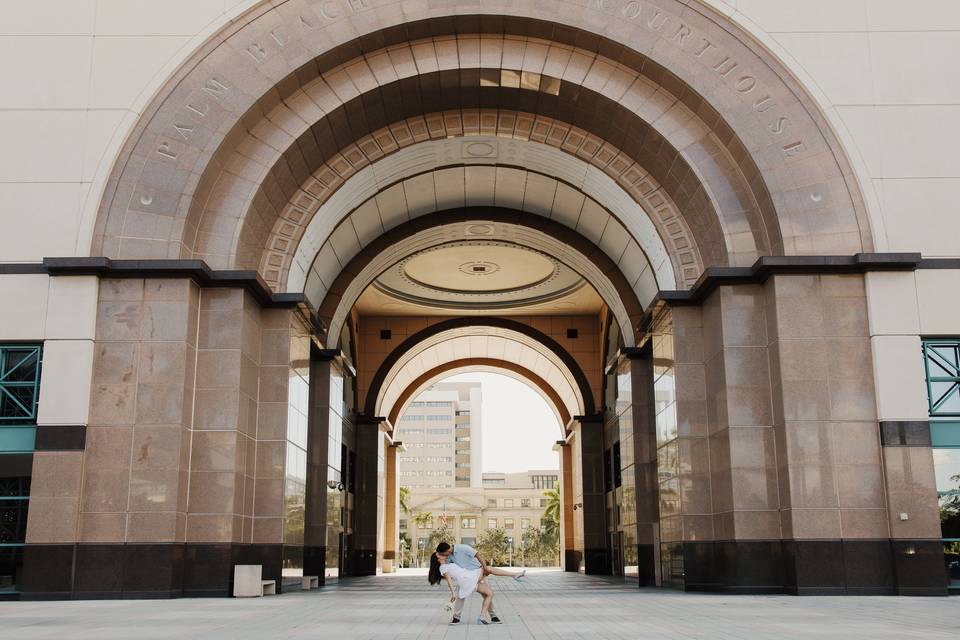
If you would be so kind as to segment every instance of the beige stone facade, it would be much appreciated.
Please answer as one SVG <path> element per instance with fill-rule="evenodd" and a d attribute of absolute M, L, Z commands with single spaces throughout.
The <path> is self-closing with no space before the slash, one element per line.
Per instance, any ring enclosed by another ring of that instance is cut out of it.
<path fill-rule="evenodd" d="M 960 467 L 960 251 L 956 249 L 960 102 L 954 77 L 960 15 L 952 3 L 839 0 L 625 0 L 404 2 L 396 0 L 52 1 L 8 7 L 0 40 L 0 140 L 0 294 L 7 308 L 0 322 L 0 507 L 3 511 L 0 596 L 28 598 L 141 597 L 226 594 L 234 563 L 261 563 L 268 578 L 305 573 L 331 579 L 395 569 L 399 537 L 399 415 L 411 398 L 446 376 L 465 371 L 499 371 L 528 383 L 546 399 L 560 421 L 563 567 L 621 576 L 636 583 L 723 592 L 943 594 L 958 584 L 960 514 L 950 515 Z"/>
<path fill-rule="evenodd" d="M 502 529 L 513 543 L 510 556 L 516 566 L 524 565 L 523 535 L 527 530 L 540 528 L 547 501 L 543 493 L 560 483 L 558 470 L 532 470 L 518 473 L 482 473 L 482 486 L 465 489 L 432 489 L 411 487 L 408 513 L 401 514 L 400 531 L 409 541 L 409 557 L 412 564 L 422 566 L 433 550 L 429 544 L 431 533 L 444 523 L 453 531 L 454 539 L 447 542 L 474 545 L 485 530 Z M 429 525 L 421 528 L 416 521 L 419 513 L 431 514 Z"/>

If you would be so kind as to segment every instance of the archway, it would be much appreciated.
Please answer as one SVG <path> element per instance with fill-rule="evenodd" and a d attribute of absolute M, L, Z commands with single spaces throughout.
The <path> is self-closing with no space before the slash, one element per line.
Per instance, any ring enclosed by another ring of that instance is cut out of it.
<path fill-rule="evenodd" d="M 164 393 L 197 402 L 174 415 L 202 464 L 216 467 L 221 458 L 203 453 L 220 436 L 287 463 L 215 468 L 234 500 L 211 516 L 203 492 L 189 492 L 194 467 L 164 476 L 164 493 L 180 500 L 170 512 L 175 543 L 219 544 L 220 565 L 267 543 L 271 566 L 298 553 L 321 574 L 330 556 L 350 545 L 349 571 L 375 573 L 383 555 L 378 471 L 391 441 L 391 414 L 410 385 L 444 364 L 427 360 L 448 348 L 446 363 L 486 357 L 470 350 L 491 336 L 517 346 L 520 362 L 558 395 L 569 418 L 571 467 L 584 523 L 572 559 L 589 571 L 616 572 L 618 547 L 647 552 L 647 582 L 658 582 L 664 567 L 697 588 L 732 584 L 741 577 L 716 574 L 745 557 L 783 557 L 805 541 L 770 490 L 760 499 L 731 480 L 737 473 L 790 480 L 749 448 L 748 427 L 782 457 L 790 403 L 806 386 L 776 377 L 781 365 L 800 362 L 781 329 L 799 315 L 795 281 L 780 278 L 800 272 L 859 274 L 870 267 L 871 229 L 849 162 L 814 100 L 781 63 L 736 24 L 701 3 L 672 0 L 542 3 L 524 0 L 404 5 L 388 0 L 333 1 L 308 4 L 292 1 L 261 4 L 224 29 L 189 59 L 157 94 L 116 162 L 99 212 L 91 254 L 133 262 L 89 261 L 69 268 L 105 279 L 164 277 L 178 280 L 176 293 L 143 287 L 140 299 L 113 282 L 101 292 L 98 341 L 134 306 L 153 323 L 148 330 L 118 332 L 136 350 L 160 333 L 159 308 L 181 314 L 183 351 L 198 354 Z M 814 339 L 864 338 L 861 278 L 803 288 L 843 303 L 822 304 L 824 314 L 847 312 Z M 831 398 L 874 393 L 864 379 L 845 380 L 819 404 L 821 420 L 871 421 L 866 401 L 833 406 Z M 132 383 L 110 379 L 106 346 L 94 361 L 101 388 Z M 120 417 L 93 412 L 95 428 L 116 425 Z M 206 377 L 218 357 L 234 376 Z M 157 419 L 135 405 L 125 423 Z M 215 335 L 222 328 L 236 331 L 228 350 Z M 702 573 L 678 571 L 689 557 Z M 336 532 L 329 510 L 343 509 Z M 763 577 L 783 589 L 785 578 Z"/>

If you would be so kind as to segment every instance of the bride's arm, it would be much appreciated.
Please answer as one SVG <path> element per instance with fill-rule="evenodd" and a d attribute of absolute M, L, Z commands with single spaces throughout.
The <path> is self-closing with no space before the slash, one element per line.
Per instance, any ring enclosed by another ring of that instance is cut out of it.
<path fill-rule="evenodd" d="M 456 601 L 456 596 L 452 580 L 447 574 L 443 576 L 446 581 L 450 591 L 451 597 L 451 602 Z"/>

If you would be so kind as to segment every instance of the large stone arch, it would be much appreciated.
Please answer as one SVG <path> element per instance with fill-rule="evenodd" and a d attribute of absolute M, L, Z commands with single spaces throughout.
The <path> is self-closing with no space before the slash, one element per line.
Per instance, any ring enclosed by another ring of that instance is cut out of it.
<path fill-rule="evenodd" d="M 686 233 L 677 207 L 648 175 L 632 173 L 637 182 L 628 190 L 603 171 L 576 156 L 544 144 L 491 135 L 477 136 L 465 140 L 455 137 L 427 140 L 396 151 L 352 174 L 325 202 L 305 192 L 288 205 L 271 235 L 259 269 L 266 281 L 285 291 L 302 291 L 318 261 L 344 263 L 374 238 L 404 220 L 437 210 L 474 206 L 510 207 L 558 221 L 597 243 L 616 264 L 625 256 L 641 260 L 661 289 L 690 286 L 700 274 L 703 264 L 694 240 Z"/>
<path fill-rule="evenodd" d="M 268 115 L 285 111 L 285 97 L 297 93 L 297 87 L 365 53 L 417 39 L 490 33 L 536 38 L 593 53 L 581 66 L 567 64 L 559 75 L 540 74 L 537 93 L 523 88 L 523 58 L 512 69 L 501 60 L 500 70 L 512 72 L 486 95 L 550 102 L 539 89 L 543 77 L 562 81 L 555 105 L 563 105 L 563 81 L 587 104 L 598 104 L 588 83 L 604 77 L 603 89 L 629 69 L 655 81 L 661 98 L 669 96 L 659 129 L 682 139 L 708 122 L 710 147 L 698 142 L 689 147 L 685 162 L 661 168 L 674 197 L 700 198 L 699 204 L 740 216 L 728 233 L 729 244 L 744 254 L 852 253 L 872 246 L 863 204 L 840 146 L 811 99 L 779 62 L 727 19 L 706 7 L 670 0 L 647 2 L 600 0 L 582 7 L 564 3 L 485 1 L 411 9 L 387 0 L 333 1 L 308 6 L 293 0 L 247 13 L 203 47 L 160 92 L 120 156 L 103 200 L 93 252 L 122 257 L 198 257 L 194 240 L 204 234 L 234 236 L 239 230 L 218 217 L 191 229 L 190 208 L 214 193 L 211 177 L 249 129 L 272 128 Z M 707 188 L 721 158 L 736 165 L 735 181 L 748 186 L 729 208 Z M 640 145 L 659 140 L 635 135 L 643 129 L 664 136 L 639 117 L 633 121 L 610 120 L 600 139 L 618 138 Z M 421 91 L 421 81 L 444 87 L 440 67 L 418 70 L 409 87 Z M 670 144 L 662 144 L 658 159 L 671 158 Z M 255 187 L 268 175 L 255 172 Z M 376 94 L 357 93 L 360 103 Z M 341 114 L 350 131 L 349 112 Z"/>
<path fill-rule="evenodd" d="M 582 407 L 585 415 L 595 414 L 598 401 L 587 377 L 574 356 L 548 335 L 529 325 L 514 319 L 499 317 L 458 317 L 439 321 L 424 328 L 405 339 L 384 358 L 374 374 L 361 401 L 366 416 L 377 416 L 385 407 L 392 406 L 392 402 L 385 402 L 385 394 L 403 368 L 422 351 L 445 341 L 469 336 L 497 334 L 520 345 L 525 345 L 549 360 L 551 365 L 561 372 L 577 395 L 576 404 Z M 407 385 L 401 383 L 396 392 L 398 396 Z M 462 358 L 449 357 L 447 362 Z M 411 376 L 409 383 L 417 376 Z"/>

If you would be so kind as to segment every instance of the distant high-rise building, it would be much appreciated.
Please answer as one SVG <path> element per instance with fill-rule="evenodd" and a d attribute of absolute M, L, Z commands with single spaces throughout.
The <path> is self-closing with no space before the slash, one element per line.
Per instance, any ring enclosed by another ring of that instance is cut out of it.
<path fill-rule="evenodd" d="M 459 383 L 437 383 L 416 397 L 399 419 L 398 438 L 403 442 L 405 450 L 398 458 L 398 473 L 400 485 L 416 489 L 481 487 L 481 437 L 480 433 L 482 392 L 480 382 Z"/>

